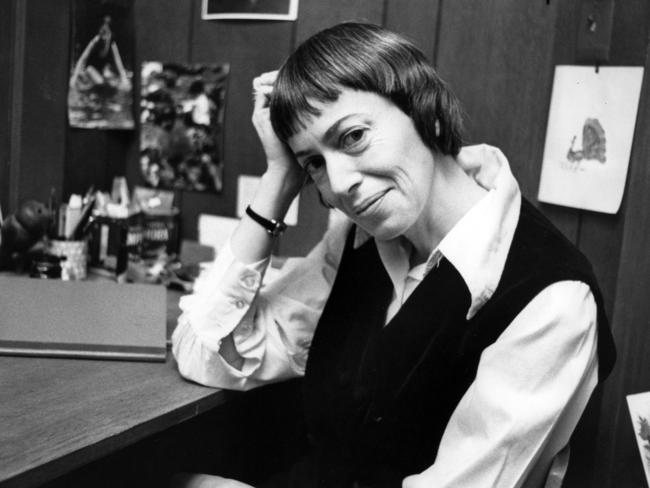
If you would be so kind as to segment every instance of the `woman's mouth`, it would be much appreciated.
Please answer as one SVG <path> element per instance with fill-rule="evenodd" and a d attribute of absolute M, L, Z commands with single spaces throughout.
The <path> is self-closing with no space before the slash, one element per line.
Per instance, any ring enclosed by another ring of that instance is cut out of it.
<path fill-rule="evenodd" d="M 362 201 L 354 205 L 353 210 L 355 215 L 360 216 L 368 211 L 372 207 L 377 203 L 387 194 L 389 190 L 383 190 L 377 193 Z"/>

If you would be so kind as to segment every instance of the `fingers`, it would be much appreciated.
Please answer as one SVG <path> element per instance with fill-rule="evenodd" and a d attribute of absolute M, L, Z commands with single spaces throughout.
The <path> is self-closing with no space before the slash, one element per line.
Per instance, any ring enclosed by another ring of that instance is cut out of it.
<path fill-rule="evenodd" d="M 467 146 L 463 147 L 457 157 L 457 162 L 465 172 L 473 176 L 480 185 L 487 189 L 492 188 L 496 177 L 503 165 L 507 165 L 507 158 L 499 148 L 486 144 L 478 144 L 480 145 Z"/>
<path fill-rule="evenodd" d="M 484 161 L 493 162 L 499 162 L 506 159 L 504 155 L 499 148 L 486 144 L 477 144 L 479 145 L 466 146 L 462 147 L 457 159 L 461 164 L 464 167 L 470 168 L 482 165 Z"/>
<path fill-rule="evenodd" d="M 277 77 L 278 72 L 277 70 L 268 72 L 263 73 L 255 78 L 253 82 L 254 89 L 256 86 L 256 84 L 265 85 L 273 85 Z"/>
<path fill-rule="evenodd" d="M 270 72 L 266 72 L 253 79 L 253 92 L 256 111 L 267 107 L 269 103 L 271 94 L 273 90 L 273 85 L 277 76 L 278 71 L 274 71 Z"/>
<path fill-rule="evenodd" d="M 272 86 L 263 86 L 254 90 L 254 107 L 255 111 L 268 107 L 270 100 L 271 94 L 273 89 Z"/>

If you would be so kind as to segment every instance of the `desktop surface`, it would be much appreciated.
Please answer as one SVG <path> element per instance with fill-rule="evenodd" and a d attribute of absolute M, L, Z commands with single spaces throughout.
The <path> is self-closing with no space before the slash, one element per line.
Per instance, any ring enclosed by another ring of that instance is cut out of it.
<path fill-rule="evenodd" d="M 169 351 L 165 363 L 28 357 L 0 357 L 0 487 L 24 487 L 37 486 L 172 426 L 194 417 L 224 402 L 224 392 L 185 381 L 179 374 L 173 357 Z M 168 296 L 168 337 L 173 327 L 178 312 L 176 304 L 180 294 L 172 292 Z"/>
<path fill-rule="evenodd" d="M 190 383 L 181 378 L 172 359 L 168 359 L 166 363 L 151 363 L 97 360 L 0 357 L 0 486 L 34 486 L 62 475 L 73 469 L 193 417 L 223 402 L 223 397 L 220 391 Z"/>

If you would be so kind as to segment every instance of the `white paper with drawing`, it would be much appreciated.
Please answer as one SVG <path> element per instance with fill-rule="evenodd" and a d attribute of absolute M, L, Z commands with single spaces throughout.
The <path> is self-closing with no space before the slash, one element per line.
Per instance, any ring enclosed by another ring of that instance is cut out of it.
<path fill-rule="evenodd" d="M 627 173 L 643 74 L 643 67 L 602 67 L 597 71 L 594 67 L 556 66 L 546 137 L 538 199 L 543 202 L 607 213 L 616 213 L 620 207 Z"/>
<path fill-rule="evenodd" d="M 650 487 L 650 392 L 627 395 L 627 401 L 637 443 L 647 482 Z"/>

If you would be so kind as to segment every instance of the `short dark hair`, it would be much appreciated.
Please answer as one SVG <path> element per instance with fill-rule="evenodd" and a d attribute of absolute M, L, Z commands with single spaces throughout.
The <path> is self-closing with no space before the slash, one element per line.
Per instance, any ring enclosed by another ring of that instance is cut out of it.
<path fill-rule="evenodd" d="M 319 111 L 309 101 L 324 103 L 336 101 L 344 88 L 376 93 L 387 98 L 411 118 L 423 142 L 433 150 L 456 157 L 462 144 L 462 112 L 458 100 L 417 47 L 405 38 L 381 27 L 371 24 L 349 22 L 339 24 L 319 32 L 302 43 L 280 68 L 275 84 L 270 104 L 271 120 L 274 130 L 281 139 L 286 141 L 304 125 L 305 117 L 318 115 Z M 436 122 L 440 128 L 437 136 Z"/>

